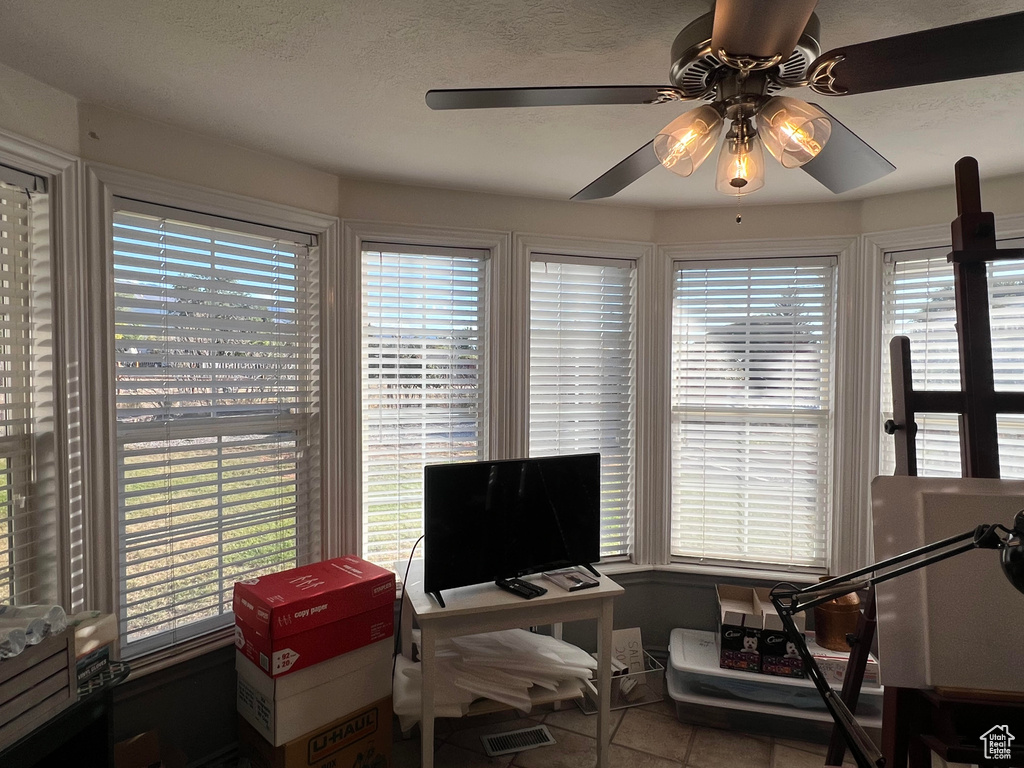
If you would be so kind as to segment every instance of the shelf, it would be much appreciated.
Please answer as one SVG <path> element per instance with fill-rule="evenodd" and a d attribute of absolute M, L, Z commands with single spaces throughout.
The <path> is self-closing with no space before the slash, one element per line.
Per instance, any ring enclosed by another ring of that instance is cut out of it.
<path fill-rule="evenodd" d="M 574 682 L 563 681 L 559 683 L 558 689 L 554 691 L 536 686 L 530 689 L 531 708 L 557 702 L 572 701 L 583 697 L 583 689 Z M 475 701 L 469 706 L 466 716 L 471 716 L 495 712 L 511 710 L 515 708 L 502 702 L 484 698 Z"/>

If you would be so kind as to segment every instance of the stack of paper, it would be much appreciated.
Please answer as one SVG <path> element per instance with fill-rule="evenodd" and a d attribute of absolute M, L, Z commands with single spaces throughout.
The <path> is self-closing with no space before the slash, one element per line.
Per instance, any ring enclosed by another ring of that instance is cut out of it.
<path fill-rule="evenodd" d="M 526 713 L 532 708 L 530 689 L 583 691 L 584 681 L 591 679 L 597 666 L 596 660 L 580 648 L 548 636 L 517 629 L 458 637 L 438 643 L 435 656 L 435 717 L 463 716 L 473 701 L 482 698 L 495 700 Z M 420 718 L 421 666 L 399 656 L 394 685 L 394 708 L 401 721 L 402 730 L 407 730 Z"/>

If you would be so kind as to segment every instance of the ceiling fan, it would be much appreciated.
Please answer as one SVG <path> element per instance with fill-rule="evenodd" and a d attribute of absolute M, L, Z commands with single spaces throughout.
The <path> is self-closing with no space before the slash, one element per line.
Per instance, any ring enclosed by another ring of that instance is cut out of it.
<path fill-rule="evenodd" d="M 711 153 L 727 120 L 730 124 L 719 158 L 716 189 L 727 194 L 744 195 L 764 186 L 764 146 L 786 168 L 800 167 L 834 193 L 847 192 L 892 172 L 895 167 L 820 106 L 777 94 L 789 88 L 806 87 L 823 96 L 840 96 L 1013 72 L 1024 71 L 1024 11 L 842 47 L 820 54 L 820 23 L 813 12 L 818 0 L 717 0 L 713 10 L 684 27 L 673 42 L 670 85 L 444 89 L 427 91 L 426 103 L 433 110 L 614 104 L 654 104 L 697 99 L 707 102 L 672 121 L 653 139 L 573 196 L 574 201 L 611 197 L 660 164 L 682 176 L 689 176 Z"/>

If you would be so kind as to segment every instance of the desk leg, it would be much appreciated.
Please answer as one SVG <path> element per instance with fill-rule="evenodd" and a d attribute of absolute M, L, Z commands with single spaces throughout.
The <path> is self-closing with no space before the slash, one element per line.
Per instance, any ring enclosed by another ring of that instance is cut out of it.
<path fill-rule="evenodd" d="M 421 733 L 421 768 L 433 768 L 434 742 L 434 707 L 435 685 L 435 640 L 432 632 L 425 627 L 421 627 L 420 661 L 421 665 L 421 719 L 420 723 Z"/>
<path fill-rule="evenodd" d="M 413 613 L 411 603 L 411 598 L 403 592 L 403 597 L 401 603 L 401 613 L 400 617 L 401 627 L 401 634 L 400 639 L 402 655 L 409 660 L 413 660 L 412 647 Z"/>
<path fill-rule="evenodd" d="M 597 768 L 608 768 L 609 763 L 610 687 L 613 619 L 611 599 L 607 598 L 602 601 L 598 632 L 598 700 L 597 743 Z"/>

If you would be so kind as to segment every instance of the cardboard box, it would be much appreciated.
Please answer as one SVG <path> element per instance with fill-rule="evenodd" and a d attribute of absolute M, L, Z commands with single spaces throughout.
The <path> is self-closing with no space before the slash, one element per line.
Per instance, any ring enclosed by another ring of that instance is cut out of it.
<path fill-rule="evenodd" d="M 392 739 L 392 701 L 390 696 L 327 724 L 281 746 L 273 746 L 259 735 L 245 720 L 239 720 L 239 752 L 241 757 L 248 758 L 254 768 L 390 768 Z"/>
<path fill-rule="evenodd" d="M 395 587 L 394 574 L 354 556 L 346 556 L 281 572 L 235 584 L 233 606 L 236 618 L 236 645 L 248 658 L 272 677 L 291 673 L 393 635 Z"/>
<path fill-rule="evenodd" d="M 770 590 L 766 588 L 754 588 L 762 609 L 763 625 L 760 647 L 761 653 L 761 673 L 797 678 L 805 677 L 804 663 L 795 645 L 789 639 L 785 631 L 782 621 L 770 599 Z M 792 615 L 793 620 L 799 632 L 803 633 L 806 625 L 806 616 L 803 612 Z"/>
<path fill-rule="evenodd" d="M 758 596 L 752 588 L 727 585 L 716 585 L 720 614 L 720 667 L 725 668 L 759 672 L 761 667 L 760 644 L 763 626 L 763 613 Z"/>
<path fill-rule="evenodd" d="M 625 665 L 629 673 L 643 673 L 645 669 L 642 637 L 640 628 L 630 628 L 612 631 L 612 654 L 613 660 Z"/>
<path fill-rule="evenodd" d="M 267 637 L 280 638 L 299 633 L 365 612 L 395 600 L 395 577 L 393 573 L 354 556 L 350 555 L 294 568 L 238 583 L 234 585 L 233 608 L 237 620 L 245 623 Z"/>
<path fill-rule="evenodd" d="M 114 744 L 114 768 L 185 768 L 187 760 L 181 750 L 164 742 L 157 731 L 149 731 Z"/>
<path fill-rule="evenodd" d="M 814 641 L 813 633 L 808 633 L 807 638 L 808 647 L 815 659 L 816 663 L 829 683 L 835 687 L 841 686 L 844 680 L 850 654 L 846 652 L 834 651 L 818 646 Z M 878 661 L 873 655 L 869 654 L 862 683 L 865 686 L 878 686 L 880 681 Z"/>
<path fill-rule="evenodd" d="M 237 690 L 237 710 L 272 746 L 279 746 L 299 737 L 313 728 L 331 722 L 354 710 L 368 705 L 390 695 L 393 643 L 389 638 L 336 657 L 295 673 L 277 678 L 270 678 L 240 652 L 236 652 Z"/>
<path fill-rule="evenodd" d="M 265 637 L 244 623 L 236 621 L 235 632 L 235 647 L 270 677 L 277 677 L 308 668 L 334 657 L 382 640 L 393 637 L 394 621 L 394 606 L 390 603 L 374 609 L 309 631 L 280 638 Z"/>
<path fill-rule="evenodd" d="M 109 644 L 98 648 L 87 654 L 77 659 L 76 663 L 78 684 L 80 685 L 85 682 L 108 669 L 110 665 L 111 645 Z"/>

